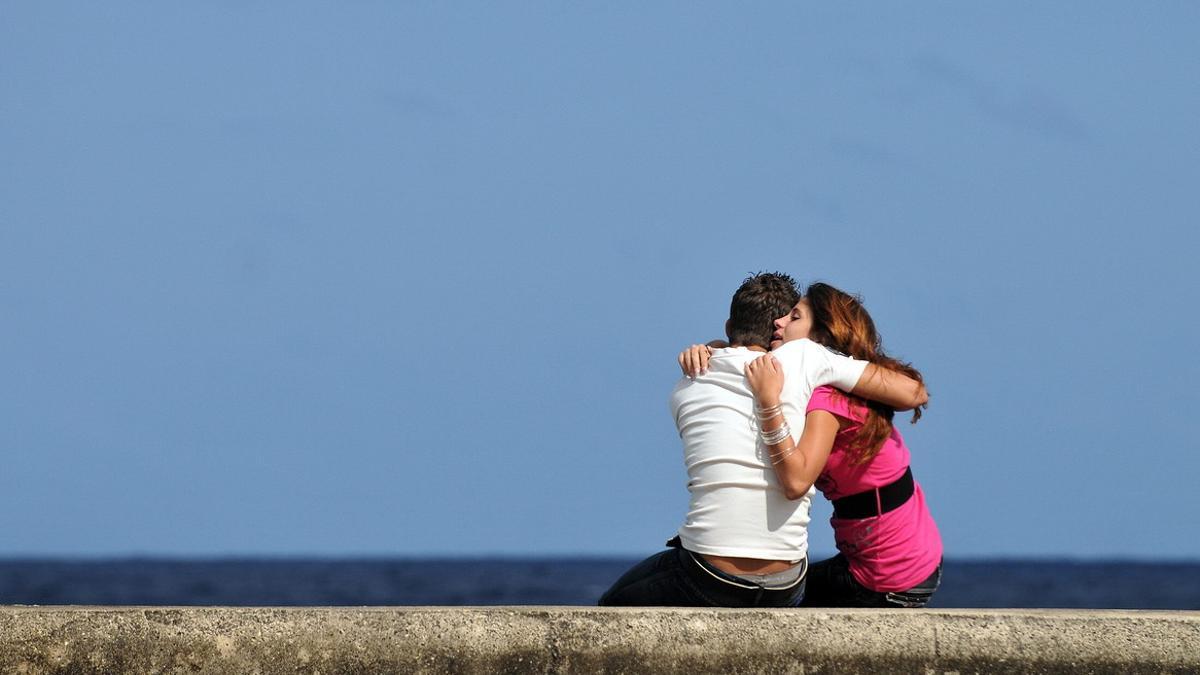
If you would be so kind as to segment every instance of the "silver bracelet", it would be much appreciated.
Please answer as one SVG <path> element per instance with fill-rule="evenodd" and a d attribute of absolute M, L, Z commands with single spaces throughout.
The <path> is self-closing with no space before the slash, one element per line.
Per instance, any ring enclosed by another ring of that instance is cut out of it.
<path fill-rule="evenodd" d="M 761 408 L 756 405 L 754 410 L 757 418 L 761 421 L 769 420 L 782 413 L 781 405 L 779 404 L 766 408 Z"/>
<path fill-rule="evenodd" d="M 760 436 L 765 444 L 769 446 L 779 444 L 791 436 L 790 426 L 785 419 L 783 424 L 777 429 L 769 431 L 760 430 Z"/>
<path fill-rule="evenodd" d="M 772 464 L 773 466 L 783 462 L 786 458 L 795 452 L 798 446 L 793 445 L 793 447 L 781 453 L 771 455 Z"/>

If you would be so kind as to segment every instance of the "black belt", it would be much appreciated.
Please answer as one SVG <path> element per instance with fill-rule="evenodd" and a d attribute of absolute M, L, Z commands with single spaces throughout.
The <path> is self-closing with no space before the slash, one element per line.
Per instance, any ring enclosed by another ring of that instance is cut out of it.
<path fill-rule="evenodd" d="M 840 519 L 860 519 L 874 517 L 893 510 L 907 502 L 914 492 L 914 485 L 911 467 L 907 467 L 903 475 L 888 485 L 834 500 L 834 517 Z"/>

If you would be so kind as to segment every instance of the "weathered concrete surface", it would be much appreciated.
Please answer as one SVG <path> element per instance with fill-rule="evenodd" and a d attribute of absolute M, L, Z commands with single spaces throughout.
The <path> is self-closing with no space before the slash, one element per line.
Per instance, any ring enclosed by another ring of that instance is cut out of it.
<path fill-rule="evenodd" d="M 623 609 L 556 607 L 270 608 L 0 607 L 0 673 L 430 673 L 920 673 L 1200 673 L 1200 612 L 1012 610 L 777 610 Z"/>

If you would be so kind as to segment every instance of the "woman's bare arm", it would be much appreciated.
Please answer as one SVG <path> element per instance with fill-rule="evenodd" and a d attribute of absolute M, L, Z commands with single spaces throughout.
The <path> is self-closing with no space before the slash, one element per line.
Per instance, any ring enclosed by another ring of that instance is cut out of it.
<path fill-rule="evenodd" d="M 806 495 L 824 469 L 840 427 L 839 419 L 829 411 L 815 410 L 807 413 L 804 430 L 798 443 L 794 443 L 790 436 L 777 445 L 768 446 L 774 469 L 785 496 L 791 500 L 800 499 Z"/>
<path fill-rule="evenodd" d="M 804 497 L 824 468 L 840 426 L 838 418 L 827 411 L 815 410 L 807 414 L 804 432 L 797 444 L 788 433 L 776 442 L 767 445 L 770 460 L 785 496 L 793 500 Z M 763 355 L 746 366 L 747 383 L 755 396 L 756 416 L 765 442 L 773 435 L 778 436 L 787 423 L 780 406 L 780 398 L 784 377 L 781 365 L 771 355 Z"/>

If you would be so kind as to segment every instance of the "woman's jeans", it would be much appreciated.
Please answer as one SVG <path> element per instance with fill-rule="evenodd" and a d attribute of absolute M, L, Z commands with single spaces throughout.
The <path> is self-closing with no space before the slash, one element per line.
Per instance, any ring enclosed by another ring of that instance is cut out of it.
<path fill-rule="evenodd" d="M 680 547 L 669 549 L 646 559 L 629 570 L 601 597 L 599 604 L 606 606 L 679 606 L 702 607 L 793 607 L 799 605 L 805 594 L 805 576 L 803 570 L 794 584 L 782 589 L 766 588 L 751 581 L 722 572 L 696 555 Z"/>
<path fill-rule="evenodd" d="M 809 569 L 807 590 L 801 606 L 808 607 L 925 607 L 940 583 L 942 567 L 941 563 L 929 577 L 914 587 L 904 591 L 890 592 L 879 592 L 867 588 L 854 579 L 849 568 L 848 561 L 844 555 L 839 554 L 833 558 L 815 563 Z"/>

